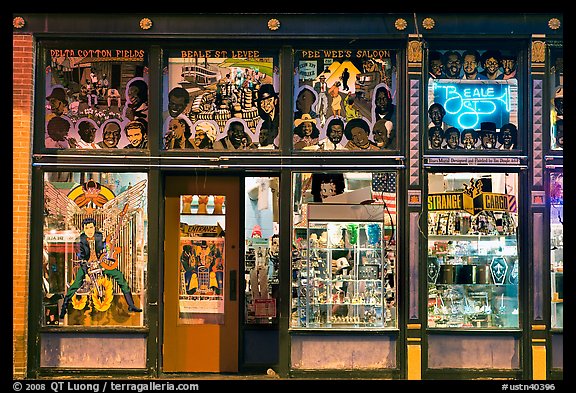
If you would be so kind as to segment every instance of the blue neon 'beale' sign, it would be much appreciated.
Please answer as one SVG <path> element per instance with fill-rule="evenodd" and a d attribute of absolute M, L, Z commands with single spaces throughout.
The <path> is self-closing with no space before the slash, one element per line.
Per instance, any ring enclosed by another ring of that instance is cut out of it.
<path fill-rule="evenodd" d="M 444 122 L 461 130 L 469 128 L 479 129 L 482 122 L 494 122 L 498 128 L 509 122 L 517 124 L 517 108 L 518 104 L 517 93 L 517 80 L 463 80 L 441 79 L 437 80 L 431 79 L 429 83 L 429 104 L 436 103 L 441 103 L 446 111 Z"/>

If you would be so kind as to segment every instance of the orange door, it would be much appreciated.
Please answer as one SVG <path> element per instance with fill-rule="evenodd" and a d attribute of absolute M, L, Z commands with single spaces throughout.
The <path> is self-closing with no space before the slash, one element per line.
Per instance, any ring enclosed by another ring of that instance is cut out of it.
<path fill-rule="evenodd" d="M 239 261 L 239 194 L 240 183 L 238 178 L 217 176 L 211 177 L 171 176 L 166 178 L 164 270 L 164 320 L 162 368 L 164 372 L 238 372 L 238 324 L 239 312 L 238 305 L 239 291 L 238 287 Z"/>

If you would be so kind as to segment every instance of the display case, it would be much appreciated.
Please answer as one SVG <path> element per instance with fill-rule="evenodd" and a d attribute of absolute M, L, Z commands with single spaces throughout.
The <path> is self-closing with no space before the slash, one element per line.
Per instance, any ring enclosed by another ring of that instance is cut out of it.
<path fill-rule="evenodd" d="M 551 288 L 551 328 L 563 329 L 563 173 L 550 173 L 550 254 Z"/>
<path fill-rule="evenodd" d="M 516 201 L 514 194 L 487 192 L 480 182 L 474 180 L 462 192 L 450 190 L 428 194 L 428 243 L 427 270 L 428 292 L 428 328 L 519 328 L 519 301 L 518 297 L 519 271 Z M 498 184 L 499 173 L 483 178 L 485 184 Z M 443 178 L 445 187 L 449 189 L 452 179 Z"/>
<path fill-rule="evenodd" d="M 396 326 L 395 291 L 396 270 L 395 255 L 390 236 L 386 236 L 385 216 L 385 205 L 332 204 L 311 203 L 306 206 L 308 219 L 306 227 L 295 229 L 296 243 L 293 254 L 292 300 L 293 304 L 293 326 L 308 328 L 383 328 Z"/>

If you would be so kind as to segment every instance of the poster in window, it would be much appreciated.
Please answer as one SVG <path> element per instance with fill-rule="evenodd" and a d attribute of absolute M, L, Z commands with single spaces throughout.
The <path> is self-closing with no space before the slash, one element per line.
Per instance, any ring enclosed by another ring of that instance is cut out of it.
<path fill-rule="evenodd" d="M 183 50 L 170 53 L 164 70 L 163 81 L 164 90 L 162 139 L 161 144 L 165 150 L 182 149 L 192 149 L 200 151 L 222 150 L 239 151 L 260 149 L 277 150 L 279 141 L 279 72 L 277 54 L 252 48 L 248 50 L 210 49 L 201 50 Z"/>
<path fill-rule="evenodd" d="M 397 89 L 396 72 L 396 54 L 394 50 L 341 48 L 337 50 L 331 49 L 308 49 L 296 51 L 294 91 L 293 136 L 293 149 L 303 151 L 388 151 L 397 149 L 396 121 Z"/>
<path fill-rule="evenodd" d="M 44 221 L 42 283 L 42 300 L 45 313 L 45 325 L 85 326 L 143 326 L 146 295 L 145 281 L 147 268 L 147 216 L 146 212 L 147 178 L 143 173 L 47 172 L 44 179 Z"/>
<path fill-rule="evenodd" d="M 195 321 L 222 323 L 224 310 L 224 276 L 225 268 L 224 237 L 181 237 L 180 241 L 179 308 L 180 319 L 182 323 L 195 323 Z"/>
<path fill-rule="evenodd" d="M 125 148 L 148 149 L 148 71 L 145 51 L 140 49 L 115 49 L 91 48 L 89 49 L 48 49 L 48 58 L 50 63 L 46 65 L 45 128 L 44 147 L 52 149 L 119 149 Z"/>
<path fill-rule="evenodd" d="M 431 50 L 428 55 L 428 87 L 427 128 L 423 139 L 428 141 L 428 149 L 445 153 L 466 153 L 466 150 L 503 151 L 519 149 L 517 55 L 513 50 L 483 50 L 468 49 L 464 50 Z"/>

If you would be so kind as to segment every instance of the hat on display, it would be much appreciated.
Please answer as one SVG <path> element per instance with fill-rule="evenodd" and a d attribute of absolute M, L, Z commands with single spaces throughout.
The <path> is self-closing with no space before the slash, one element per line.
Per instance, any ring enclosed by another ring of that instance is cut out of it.
<path fill-rule="evenodd" d="M 481 132 L 491 132 L 495 133 L 496 131 L 496 124 L 493 122 L 482 122 L 481 125 Z"/>
<path fill-rule="evenodd" d="M 261 101 L 271 97 L 278 97 L 278 94 L 275 92 L 274 87 L 272 84 L 263 84 L 258 90 L 258 96 L 257 101 Z"/>
<path fill-rule="evenodd" d="M 67 102 L 66 94 L 64 88 L 59 87 L 55 87 L 52 91 L 50 95 L 45 98 L 48 100 L 52 98 L 56 99 L 64 103 L 68 103 Z"/>
<path fill-rule="evenodd" d="M 316 119 L 313 119 L 310 114 L 306 114 L 303 114 L 301 118 L 294 121 L 294 125 L 297 127 L 304 123 L 308 122 L 311 123 L 316 123 Z"/>

